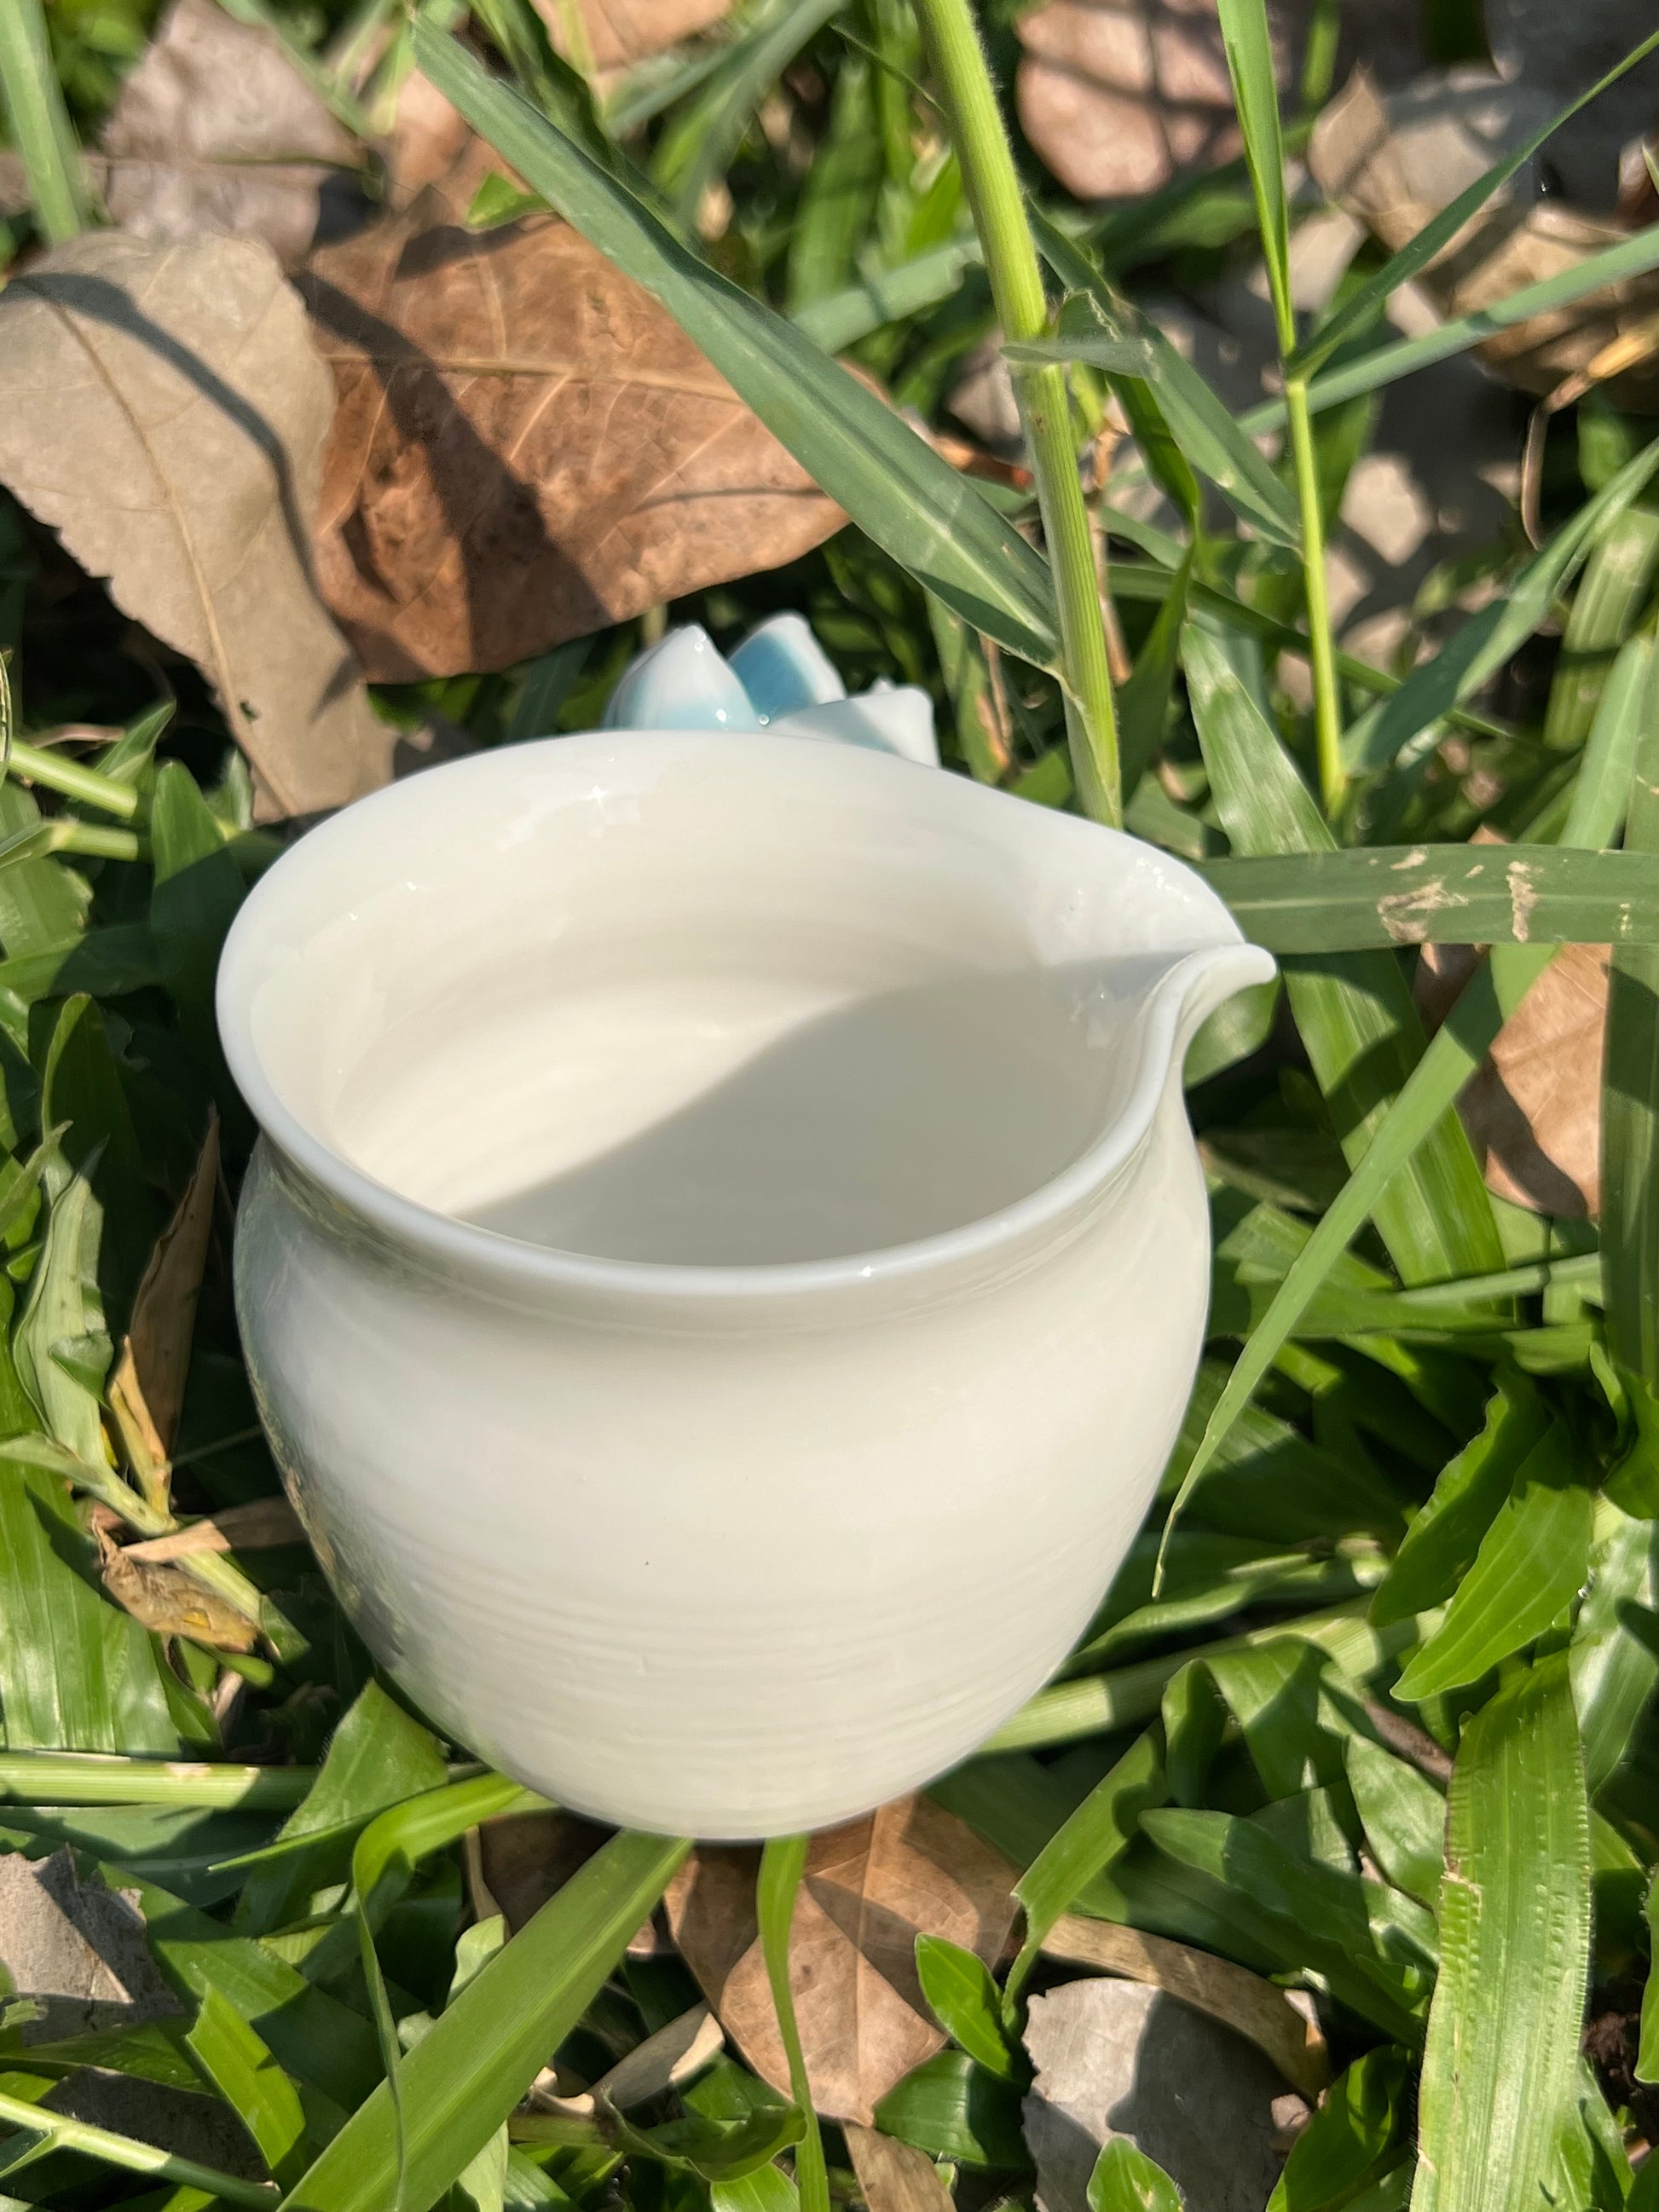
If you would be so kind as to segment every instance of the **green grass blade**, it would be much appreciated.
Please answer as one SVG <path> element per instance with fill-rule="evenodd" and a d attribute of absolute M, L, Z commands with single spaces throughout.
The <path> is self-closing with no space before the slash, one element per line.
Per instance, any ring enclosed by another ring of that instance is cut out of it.
<path fill-rule="evenodd" d="M 102 1869 L 111 1886 L 137 1890 L 151 1950 L 167 1978 L 180 1996 L 198 2005 L 212 1988 L 252 2027 L 289 2075 L 343 2107 L 368 2096 L 381 2075 L 374 2030 L 361 2013 L 312 1984 L 257 1939 L 234 1935 L 222 1922 L 185 1903 L 131 1865 L 117 1863 Z"/>
<path fill-rule="evenodd" d="M 1659 948 L 1616 949 L 1612 964 L 1603 1073 L 1601 1252 L 1609 1346 L 1615 1358 L 1651 1396 L 1659 1396 Z M 1626 854 L 1659 855 L 1659 653 L 1650 658 L 1640 715 L 1641 735 L 1625 832 Z"/>
<path fill-rule="evenodd" d="M 1092 2170 L 1086 2190 L 1089 2212 L 1183 2212 L 1182 2193 L 1166 2172 L 1126 2136 L 1118 2136 L 1103 2148 Z"/>
<path fill-rule="evenodd" d="M 978 629 L 1029 661 L 1053 668 L 1060 649 L 1049 571 L 1015 528 L 893 412 L 788 322 L 701 263 L 627 190 L 455 41 L 417 21 L 410 36 L 420 68 L 536 191 L 663 305 L 812 477 L 886 552 Z"/>
<path fill-rule="evenodd" d="M 1267 1314 L 1256 1326 L 1217 1400 L 1181 1480 L 1165 1525 L 1165 1547 L 1186 1503 L 1328 1276 L 1382 1196 L 1393 1176 L 1408 1161 L 1483 1060 L 1512 1007 L 1549 962 L 1548 947 L 1498 945 L 1464 990 L 1373 1135 L 1370 1150 L 1287 1271 Z M 1628 792 L 1624 769 L 1626 733 L 1603 702 L 1576 785 L 1561 845 L 1596 849 L 1611 841 L 1625 815 Z"/>
<path fill-rule="evenodd" d="M 317 1770 L 309 1766 L 276 1767 L 226 1763 L 204 1765 L 193 1760 L 176 1762 L 140 1756 L 95 1756 L 13 1749 L 0 1754 L 0 1808 L 9 1802 L 71 1806 L 159 1806 L 178 1809 L 289 1809 L 301 1801 L 315 1780 Z"/>
<path fill-rule="evenodd" d="M 872 270 L 843 289 L 802 306 L 792 316 L 797 326 L 826 353 L 839 353 L 876 330 L 922 313 L 951 296 L 959 289 L 965 270 L 981 264 L 983 252 L 975 238 L 954 238 L 884 270 Z"/>
<path fill-rule="evenodd" d="M 1192 864 L 1226 902 L 1247 937 L 1279 955 L 1317 954 L 1428 943 L 1604 944 L 1646 947 L 1659 944 L 1659 851 L 1593 853 L 1552 845 L 1375 847 L 1199 861 Z"/>
<path fill-rule="evenodd" d="M 1296 374 L 1314 374 L 1344 342 L 1368 323 L 1395 290 L 1425 268 L 1489 199 L 1504 189 L 1558 130 L 1659 46 L 1659 33 L 1653 33 L 1598 81 L 1443 208 L 1364 285 L 1337 307 L 1289 365 Z"/>
<path fill-rule="evenodd" d="M 1325 956 L 1316 966 L 1288 966 L 1284 978 L 1297 1024 L 1349 1164 L 1358 1165 L 1425 1049 L 1422 1024 L 1396 960 L 1389 953 Z M 1237 852 L 1332 854 L 1334 842 L 1319 810 L 1255 701 L 1216 641 L 1189 626 L 1183 651 L 1191 703 L 1220 817 Z M 1379 1230 L 1407 1285 L 1499 1268 L 1504 1255 L 1480 1170 L 1461 1124 L 1447 1113 L 1379 1198 L 1375 1212 Z"/>
<path fill-rule="evenodd" d="M 1659 1607 L 1659 1522 L 1626 1516 L 1604 1494 L 1597 1500 L 1595 1547 L 1591 1553 L 1589 1585 L 1580 1607 L 1571 1650 L 1571 1672 L 1585 1763 L 1587 1788 L 1592 1801 L 1628 1753 L 1659 1679 L 1659 1653 L 1642 1633 Z"/>
<path fill-rule="evenodd" d="M 1593 293 L 1633 281 L 1659 265 L 1659 225 L 1653 225 L 1547 277 L 1526 286 L 1480 309 L 1448 321 L 1419 337 L 1399 340 L 1326 372 L 1310 385 L 1310 404 L 1316 412 L 1382 387 L 1419 370 L 1466 351 L 1501 331 L 1538 316 L 1553 314 Z M 1273 427 L 1284 416 L 1283 402 L 1270 400 L 1241 416 L 1241 426 L 1254 434 Z"/>
<path fill-rule="evenodd" d="M 1219 21 L 1254 198 L 1267 279 L 1283 350 L 1288 351 L 1294 340 L 1294 318 L 1290 289 L 1288 214 L 1284 180 L 1285 149 L 1279 114 L 1273 43 L 1264 0 L 1217 0 Z"/>
<path fill-rule="evenodd" d="M 1057 1684 L 1037 1693 L 980 1747 L 985 1753 L 1032 1749 L 1143 1724 L 1155 1717 L 1170 1681 L 1186 1665 L 1286 1637 L 1316 1644 L 1356 1680 L 1370 1679 L 1417 1642 L 1416 1625 L 1404 1622 L 1378 1631 L 1366 1620 L 1363 1600 L 1206 1644 L 1167 1653 L 1124 1667 Z"/>
<path fill-rule="evenodd" d="M 1613 522 L 1638 496 L 1659 465 L 1659 439 L 1634 456 L 1520 571 L 1500 597 L 1468 619 L 1434 658 L 1417 669 L 1392 696 L 1372 706 L 1351 726 L 1345 740 L 1345 759 L 1352 773 L 1373 771 L 1388 766 L 1407 742 L 1486 682 L 1536 630 L 1575 569 Z"/>
<path fill-rule="evenodd" d="M 1574 596 L 1550 693 L 1543 733 L 1545 745 L 1553 751 L 1573 751 L 1586 740 L 1618 654 L 1643 610 L 1659 558 L 1659 514 L 1644 507 L 1630 507 L 1597 537 Z"/>
<path fill-rule="evenodd" d="M 291 2185 L 304 2170 L 306 2124 L 301 2101 L 292 2081 L 276 2063 L 266 2045 L 217 1990 L 209 1987 L 185 2041 L 205 2076 L 240 2120 L 272 2175 L 283 2189 Z"/>
<path fill-rule="evenodd" d="M 763 1848 L 757 1888 L 757 1914 L 769 1984 L 788 2064 L 792 2094 L 803 2116 L 804 2131 L 795 2153 L 796 2177 L 802 2212 L 830 2212 L 828 2175 L 811 2089 L 797 2023 L 789 1974 L 789 1956 L 793 1907 L 801 1882 L 811 1839 L 804 1834 L 769 1840 Z"/>
<path fill-rule="evenodd" d="M 1528 1454 L 1514 1477 L 1512 1493 L 1498 1511 L 1482 1538 L 1474 1562 L 1461 1582 L 1439 1628 L 1415 1654 L 1392 1694 L 1413 1703 L 1471 1684 L 1545 1632 L 1568 1607 L 1587 1577 L 1593 1515 L 1592 1494 L 1576 1478 L 1576 1455 L 1571 1437 L 1559 1421 Z"/>
<path fill-rule="evenodd" d="M 1309 1969 L 1323 1976 L 1334 1997 L 1394 2039 L 1414 2048 L 1422 2041 L 1421 2008 L 1426 1964 L 1383 1955 L 1371 1913 L 1378 1887 L 1293 1852 L 1253 1821 L 1209 1808 L 1168 1808 L 1146 1813 L 1141 1826 L 1159 1851 L 1233 1893 L 1279 1969 Z M 1426 1912 L 1413 1905 L 1409 1910 L 1428 1934 L 1432 1928 Z"/>
<path fill-rule="evenodd" d="M 917 1936 L 915 1947 L 917 1975 L 922 1993 L 936 2019 L 955 2043 L 989 2072 L 1006 2080 L 1016 2080 L 1020 2073 L 1003 2027 L 1000 1993 L 988 1968 L 977 1955 L 945 1939 L 922 1933 Z"/>
<path fill-rule="evenodd" d="M 505 1778 L 493 1773 L 481 1775 L 426 1792 L 380 1813 L 358 1836 L 351 1862 L 353 1887 L 361 1905 L 372 1918 L 383 1878 L 395 1870 L 406 1877 L 421 1858 L 447 1847 L 483 1821 L 511 1814 L 547 1809 L 547 1801 Z"/>
<path fill-rule="evenodd" d="M 1212 483 L 1243 519 L 1271 541 L 1295 550 L 1301 544 L 1300 524 L 1295 499 L 1198 372 L 1152 322 L 1115 296 L 1061 235 L 1045 224 L 1036 232 L 1046 258 L 1077 287 L 1060 308 L 1056 337 L 1004 346 L 1005 356 L 1013 363 L 1077 360 L 1101 368 L 1112 377 L 1135 380 L 1152 393 L 1176 444 L 1193 470 Z"/>
<path fill-rule="evenodd" d="M 1516 2212 L 1516 2208 L 1563 2202 L 1556 2166 L 1558 2138 L 1577 2107 L 1580 2031 L 1589 1971 L 1591 1912 L 1589 1826 L 1577 1726 L 1565 1653 L 1540 1662 L 1476 1714 L 1465 1729 L 1449 1790 L 1446 1874 L 1440 1897 L 1441 1968 L 1432 2006 L 1419 2096 L 1419 2164 L 1413 2212 Z"/>
<path fill-rule="evenodd" d="M 1390 1883 L 1433 1909 L 1443 1870 L 1445 1798 L 1421 1772 L 1367 1737 L 1357 1734 L 1349 1737 L 1344 1747 L 1345 1771 L 1372 1856 Z"/>
<path fill-rule="evenodd" d="M 1328 2208 L 1347 2203 L 1360 2188 L 1380 2178 L 1381 2172 L 1406 2155 L 1396 2136 L 1404 2110 L 1408 2063 L 1406 2051 L 1386 2045 L 1364 2054 L 1334 2081 L 1308 2125 L 1293 2145 L 1282 2177 L 1268 2202 L 1267 2212 L 1328 2212 Z"/>
<path fill-rule="evenodd" d="M 1519 1374 L 1502 1380 L 1489 1405 L 1483 1429 L 1442 1472 L 1429 1500 L 1413 1522 L 1371 1603 L 1371 1619 L 1379 1626 L 1402 1620 L 1445 1602 L 1473 1564 L 1492 1521 L 1511 1490 L 1516 1474 L 1546 1432 L 1548 1415 L 1534 1384 Z"/>
<path fill-rule="evenodd" d="M 692 222 L 705 186 L 728 167 L 762 100 L 807 43 L 845 3 L 845 0 L 786 0 L 786 4 L 769 8 L 732 42 L 700 90 L 665 128 L 652 163 L 653 180 L 672 200 L 683 221 Z"/>
<path fill-rule="evenodd" d="M 407 2197 L 411 2204 L 428 2205 L 442 2194 L 505 2123 L 540 2068 L 590 2005 L 625 1947 L 690 1849 L 684 1842 L 623 1833 L 610 1840 L 484 1967 L 402 2063 L 401 2084 L 407 2122 Z M 398 2142 L 390 2088 L 384 2081 L 337 2134 L 283 2203 L 293 2212 L 386 2212 L 398 2185 Z"/>
<path fill-rule="evenodd" d="M 0 83 L 14 143 L 22 158 L 38 227 L 48 246 L 59 245 L 79 234 L 88 220 L 88 198 L 80 155 L 63 99 L 40 0 L 8 0 L 0 11 Z"/>
<path fill-rule="evenodd" d="M 1133 1840 L 1141 1811 L 1165 1801 L 1162 1758 L 1153 1735 L 1142 1734 L 1049 1839 L 1014 1887 L 1025 1914 L 1025 1938 L 1006 1981 L 1006 2002 L 1012 2005 L 1024 1984 L 1055 1922 L 1071 1907 L 1089 1881 Z"/>
<path fill-rule="evenodd" d="M 105 2128 L 41 2108 L 9 2094 L 0 2094 L 0 2125 L 42 2138 L 44 2146 L 76 2153 L 103 2164 L 177 2185 L 171 2203 L 185 2192 L 202 2192 L 192 2200 L 201 2205 L 217 2201 L 241 2206 L 276 2208 L 276 2192 L 269 2185 L 251 2182 Z M 32 2150 L 20 2164 L 32 2161 L 37 2153 Z"/>

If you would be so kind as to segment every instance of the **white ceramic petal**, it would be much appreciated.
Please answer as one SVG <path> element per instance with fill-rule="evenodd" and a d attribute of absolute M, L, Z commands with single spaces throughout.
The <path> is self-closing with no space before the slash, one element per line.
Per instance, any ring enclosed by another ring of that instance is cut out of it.
<path fill-rule="evenodd" d="M 773 617 L 750 631 L 730 656 L 730 665 L 741 681 L 757 714 L 766 721 L 846 698 L 845 685 L 801 614 L 790 612 Z"/>
<path fill-rule="evenodd" d="M 827 738 L 892 753 L 925 766 L 939 766 L 939 754 L 934 729 L 932 702 L 927 692 L 915 686 L 893 687 L 880 681 L 867 692 L 793 713 L 768 725 L 775 733 Z"/>
<path fill-rule="evenodd" d="M 630 664 L 613 690 L 604 720 L 605 727 L 754 731 L 762 725 L 742 682 L 700 624 L 673 629 Z"/>

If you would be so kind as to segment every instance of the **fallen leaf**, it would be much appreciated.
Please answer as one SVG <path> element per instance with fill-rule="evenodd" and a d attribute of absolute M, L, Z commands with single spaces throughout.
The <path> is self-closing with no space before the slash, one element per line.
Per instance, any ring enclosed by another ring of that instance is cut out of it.
<path fill-rule="evenodd" d="M 125 1546 L 125 1558 L 160 1565 L 182 1557 L 276 1547 L 305 1541 L 304 1530 L 285 1497 L 256 1498 L 197 1521 L 164 1534 Z"/>
<path fill-rule="evenodd" d="M 100 1577 L 110 1597 L 156 1636 L 179 1636 L 209 1648 L 244 1652 L 252 1650 L 260 1634 L 258 1626 L 214 1591 L 208 1589 L 185 1568 L 134 1559 L 103 1529 L 100 1529 Z"/>
<path fill-rule="evenodd" d="M 933 2160 L 914 2146 L 874 2129 L 848 2121 L 843 2125 L 848 2151 L 867 2212 L 951 2212 L 954 2201 Z"/>
<path fill-rule="evenodd" d="M 178 240 L 213 234 L 263 239 L 290 268 L 324 235 L 354 226 L 368 205 L 357 179 L 364 152 L 293 65 L 274 31 L 236 19 L 210 0 L 175 0 L 125 84 L 100 136 L 108 164 L 103 193 L 115 223 L 142 237 Z"/>
<path fill-rule="evenodd" d="M 1017 104 L 1024 133 L 1054 175 L 1073 196 L 1085 199 L 1136 196 L 1157 189 L 1182 170 L 1217 165 L 1241 150 L 1230 80 L 1214 0 L 1051 0 L 1018 20 L 1023 56 L 1017 77 Z M 1291 82 L 1285 7 L 1269 5 L 1280 90 Z"/>
<path fill-rule="evenodd" d="M 845 520 L 661 308 L 568 225 L 540 215 L 475 235 L 461 222 L 477 177 L 465 161 L 410 210 L 315 256 L 301 281 L 340 398 L 319 506 L 319 576 L 325 596 L 374 678 L 391 680 L 501 668 L 688 592 L 798 558 Z"/>
<path fill-rule="evenodd" d="M 439 181 L 453 168 L 472 142 L 473 133 L 457 109 L 420 71 L 411 70 L 399 88 L 392 125 L 383 149 L 386 166 L 388 204 L 399 212 L 407 208 L 424 189 Z"/>
<path fill-rule="evenodd" d="M 1390 252 L 1402 246 L 1494 160 L 1555 110 L 1557 99 L 1541 88 L 1517 88 L 1474 71 L 1431 75 L 1385 100 L 1362 69 L 1321 115 L 1309 147 L 1309 167 L 1326 197 L 1364 222 Z M 1461 317 L 1492 306 L 1522 287 L 1561 274 L 1630 234 L 1621 225 L 1546 198 L 1520 208 L 1514 188 L 1486 204 L 1415 280 L 1416 291 L 1443 318 Z M 1496 332 L 1476 349 L 1478 357 L 1511 384 L 1542 398 L 1589 368 L 1598 355 L 1659 309 L 1659 276 L 1649 273 Z M 1601 386 L 1613 406 L 1646 410 L 1659 401 L 1659 368 L 1644 357 Z"/>
<path fill-rule="evenodd" d="M 732 0 L 535 0 L 556 46 L 571 61 L 585 58 L 599 73 L 617 71 L 678 43 L 713 25 L 729 12 Z M 586 58 L 577 57 L 569 35 L 573 11 L 587 48 Z"/>
<path fill-rule="evenodd" d="M 865 1819 L 813 1837 L 791 1925 L 790 1981 L 815 2105 L 827 2117 L 871 2125 L 875 2103 L 945 2041 L 921 1994 L 915 1964 L 915 1937 L 922 1932 L 944 1937 L 994 1962 L 1013 1921 L 1015 1869 L 962 1823 L 926 1797 L 911 1797 L 884 1806 Z M 712 1847 L 699 1851 L 674 1878 L 665 1900 L 674 1940 L 727 2031 L 763 2078 L 787 2094 L 788 2071 L 769 1992 L 753 1905 L 759 1852 L 749 1847 Z"/>
<path fill-rule="evenodd" d="M 256 775 L 262 814 L 304 814 L 337 805 L 389 780 L 396 738 L 373 714 L 358 666 L 314 595 L 309 524 L 334 405 L 330 376 L 308 338 L 303 312 L 268 247 L 251 239 L 208 238 L 168 246 L 109 231 L 88 233 L 38 258 L 0 294 L 0 479 L 109 590 L 123 611 L 202 666 Z"/>
<path fill-rule="evenodd" d="M 1254 2042 L 1295 2090 L 1316 2100 L 1331 2078 L 1326 2041 L 1317 2024 L 1293 2003 L 1283 1990 L 1243 1967 L 1208 1953 L 1115 1923 L 1067 1914 L 1057 1921 L 1042 1946 L 1046 1955 L 1161 1989 Z"/>
<path fill-rule="evenodd" d="M 1563 945 L 1501 1030 L 1487 1058 L 1459 1098 L 1459 1111 L 1494 1194 L 1534 1211 L 1571 1218 L 1595 1218 L 1599 1214 L 1601 1078 L 1607 1007 L 1609 946 Z"/>
<path fill-rule="evenodd" d="M 1045 2212 L 1090 2212 L 1088 2185 L 1103 2144 L 1128 2141 L 1167 2172 L 1194 2212 L 1259 2212 L 1279 2180 L 1277 2076 L 1261 2054 L 1243 2039 L 1159 1989 L 1093 1978 L 1069 1983 L 1030 2000 L 1025 2040 L 1036 2075 L 1023 2108 L 1024 2130 L 1037 2169 L 1037 2199 Z"/>
<path fill-rule="evenodd" d="M 220 1157 L 218 1115 L 213 1111 L 189 1186 L 149 1257 L 134 1302 L 131 1323 L 108 1389 L 109 1407 L 130 1462 L 149 1502 L 167 1510 L 169 1500 L 171 1455 L 177 1437 L 202 1279 L 210 1236 Z"/>

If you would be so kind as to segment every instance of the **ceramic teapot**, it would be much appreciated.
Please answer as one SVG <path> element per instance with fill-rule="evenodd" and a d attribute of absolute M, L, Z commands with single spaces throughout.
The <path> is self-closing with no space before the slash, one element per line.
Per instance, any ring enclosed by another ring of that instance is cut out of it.
<path fill-rule="evenodd" d="M 372 1651 L 434 1721 L 483 1758 L 574 1811 L 647 1831 L 738 1839 L 837 1823 L 932 1778 L 969 1753 L 1049 1676 L 1090 1618 L 1138 1529 L 1178 1429 L 1200 1351 L 1210 1280 L 1206 1195 L 1182 1095 L 1182 1054 L 1206 1015 L 1273 969 L 1195 873 L 1149 845 L 930 767 L 924 694 L 847 700 L 805 632 L 784 624 L 725 665 L 706 641 L 674 642 L 623 683 L 615 712 L 639 726 L 505 746 L 399 782 L 315 827 L 263 878 L 230 932 L 219 974 L 218 1012 L 229 1066 L 262 1128 L 236 1230 L 237 1305 L 261 1419 L 315 1551 Z"/>

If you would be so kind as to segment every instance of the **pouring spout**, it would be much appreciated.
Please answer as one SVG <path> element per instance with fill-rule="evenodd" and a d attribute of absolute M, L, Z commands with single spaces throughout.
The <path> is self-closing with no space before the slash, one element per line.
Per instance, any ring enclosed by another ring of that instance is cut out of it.
<path fill-rule="evenodd" d="M 1166 1001 L 1170 1008 L 1171 1066 L 1178 1073 L 1191 1042 L 1206 1020 L 1238 992 L 1270 982 L 1278 970 L 1272 955 L 1260 946 L 1242 941 L 1209 945 L 1187 953 L 1174 962 L 1155 994 L 1161 1007 Z"/>

